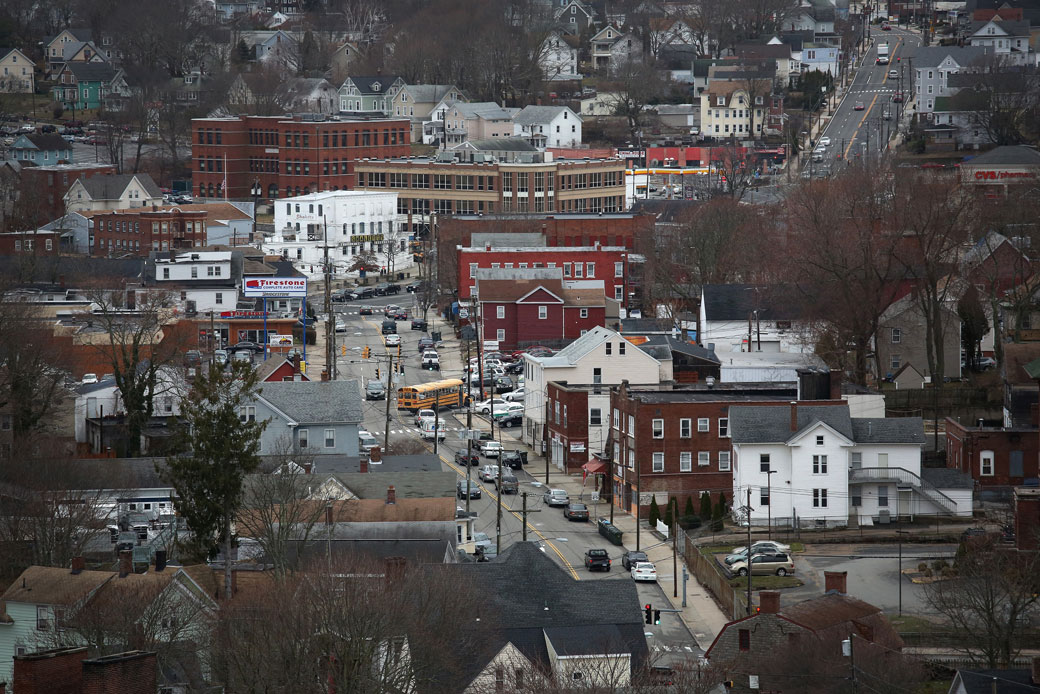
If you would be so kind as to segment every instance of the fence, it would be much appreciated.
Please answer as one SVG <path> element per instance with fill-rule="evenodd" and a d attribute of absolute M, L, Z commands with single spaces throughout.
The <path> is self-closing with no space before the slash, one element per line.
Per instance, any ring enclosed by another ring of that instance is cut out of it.
<path fill-rule="evenodd" d="M 738 619 L 747 615 L 747 605 L 744 595 L 729 584 L 729 580 L 721 571 L 713 559 L 701 553 L 697 547 L 684 536 L 684 548 L 683 553 L 684 559 L 690 571 L 700 584 L 708 590 L 722 606 L 725 613 L 729 615 L 731 619 Z"/>
<path fill-rule="evenodd" d="M 771 532 L 763 525 L 760 529 L 758 521 L 752 531 L 752 541 L 771 539 L 786 542 L 822 543 L 833 542 L 890 542 L 899 534 L 905 543 L 958 541 L 962 532 L 969 527 L 976 527 L 981 521 L 966 517 L 952 517 L 947 514 L 914 514 L 912 521 L 897 518 L 894 513 L 889 522 L 869 524 L 850 524 L 848 516 L 836 516 L 819 519 L 803 519 L 800 515 L 798 525 L 791 524 L 791 518 L 773 518 Z M 746 540 L 746 529 L 734 532 L 739 535 L 738 545 Z M 910 534 L 903 534 L 896 531 L 911 531 Z"/>

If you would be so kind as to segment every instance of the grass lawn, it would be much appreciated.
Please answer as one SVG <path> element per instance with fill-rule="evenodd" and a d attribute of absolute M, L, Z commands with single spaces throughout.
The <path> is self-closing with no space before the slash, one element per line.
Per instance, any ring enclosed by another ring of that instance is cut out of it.
<path fill-rule="evenodd" d="M 781 576 L 772 575 L 768 576 L 752 576 L 752 591 L 766 589 L 766 590 L 796 587 L 803 585 L 803 582 L 794 576 Z M 747 577 L 737 577 L 730 580 L 730 585 L 735 588 L 747 590 Z"/>

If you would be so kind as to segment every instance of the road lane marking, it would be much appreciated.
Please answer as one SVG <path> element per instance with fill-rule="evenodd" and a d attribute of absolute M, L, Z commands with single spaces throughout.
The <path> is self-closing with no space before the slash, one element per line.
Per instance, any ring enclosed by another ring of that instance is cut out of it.
<path fill-rule="evenodd" d="M 848 145 L 843 153 L 843 159 L 848 162 L 848 155 L 852 148 L 859 131 L 863 125 L 877 101 L 879 95 L 875 95 L 871 101 L 870 105 L 865 108 L 861 119 L 855 126 L 854 132 L 850 135 Z"/>

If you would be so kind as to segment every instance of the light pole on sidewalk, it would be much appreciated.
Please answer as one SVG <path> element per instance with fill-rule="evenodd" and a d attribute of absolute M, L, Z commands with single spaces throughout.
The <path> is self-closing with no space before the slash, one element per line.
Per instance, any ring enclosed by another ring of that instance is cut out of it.
<path fill-rule="evenodd" d="M 901 571 L 902 559 L 902 536 L 905 534 L 910 534 L 909 531 L 901 530 L 896 530 L 898 541 L 898 562 L 897 571 L 898 593 L 898 613 L 900 617 L 902 614 L 902 575 Z"/>

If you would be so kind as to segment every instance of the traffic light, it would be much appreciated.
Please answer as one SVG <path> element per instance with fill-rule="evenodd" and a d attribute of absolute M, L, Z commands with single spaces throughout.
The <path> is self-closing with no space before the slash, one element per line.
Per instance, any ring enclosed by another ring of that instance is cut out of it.
<path fill-rule="evenodd" d="M 370 357 L 371 352 L 369 347 L 365 346 L 362 350 L 362 357 L 365 359 L 371 358 Z"/>
<path fill-rule="evenodd" d="M 660 614 L 661 616 L 661 611 L 659 610 L 654 610 L 654 612 L 653 619 L 654 619 L 653 623 L 656 625 L 660 625 L 661 621 Z"/>
<path fill-rule="evenodd" d="M 400 357 L 401 355 L 401 346 L 399 343 L 397 346 L 397 356 Z"/>
<path fill-rule="evenodd" d="M 734 687 L 734 681 L 730 680 L 722 682 L 724 688 L 729 689 L 735 688 Z"/>
<path fill-rule="evenodd" d="M 341 356 L 346 356 L 346 352 L 347 350 L 346 345 L 341 345 Z"/>
<path fill-rule="evenodd" d="M 652 608 L 651 604 L 646 604 L 644 609 L 645 619 L 645 624 L 652 624 L 653 614 Z"/>
<path fill-rule="evenodd" d="M 375 374 L 377 381 L 380 377 L 380 370 L 378 366 L 377 366 L 375 370 Z"/>

